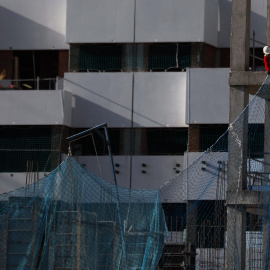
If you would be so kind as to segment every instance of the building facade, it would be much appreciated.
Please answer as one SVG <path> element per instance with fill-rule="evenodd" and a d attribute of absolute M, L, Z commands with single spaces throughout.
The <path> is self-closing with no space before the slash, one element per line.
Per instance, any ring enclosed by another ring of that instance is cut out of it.
<path fill-rule="evenodd" d="M 226 131 L 229 121 L 229 89 L 228 80 L 230 60 L 230 24 L 231 0 L 186 0 L 182 1 L 140 0 L 112 0 L 92 1 L 86 0 L 36 1 L 24 0 L 19 3 L 7 0 L 2 2 L 0 9 L 0 31 L 1 35 L 0 50 L 0 72 L 5 71 L 5 77 L 0 82 L 0 124 L 2 144 L 0 154 L 2 166 L 0 174 L 0 192 L 6 192 L 24 185 L 41 177 L 55 168 L 66 157 L 68 146 L 65 137 L 103 123 L 108 125 L 119 186 L 140 189 L 158 188 L 188 166 Z M 112 181 L 109 159 L 103 143 L 99 137 L 90 137 L 71 143 L 72 154 L 87 168 L 98 174 L 102 174 L 108 181 Z M 254 31 L 256 40 L 265 43 L 267 1 L 252 1 L 251 22 L 251 39 Z M 262 44 L 255 43 L 254 51 L 257 57 L 262 58 Z M 256 58 L 255 67 L 260 68 L 264 63 Z M 250 57 L 250 68 L 254 62 Z"/>

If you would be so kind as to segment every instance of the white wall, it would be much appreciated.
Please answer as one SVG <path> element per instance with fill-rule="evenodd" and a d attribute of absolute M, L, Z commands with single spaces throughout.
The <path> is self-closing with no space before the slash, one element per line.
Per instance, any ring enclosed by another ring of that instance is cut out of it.
<path fill-rule="evenodd" d="M 132 156 L 132 183 L 131 187 L 135 189 L 157 189 L 174 177 L 180 172 L 176 171 L 182 171 L 184 167 L 184 156 Z M 141 166 L 145 162 L 146 167 Z M 142 169 L 146 171 L 146 173 L 142 173 Z M 176 167 L 178 163 L 181 167 Z"/>
<path fill-rule="evenodd" d="M 0 31 L 1 35 L 0 50 L 6 50 L 11 49 L 16 50 L 33 49 L 31 50 L 52 49 L 69 49 L 65 42 L 66 22 L 66 0 L 19 0 L 1 0 L 0 7 Z"/>
<path fill-rule="evenodd" d="M 229 68 L 200 68 L 198 69 L 187 69 L 187 93 L 186 116 L 186 124 L 192 124 L 196 123 L 199 124 L 228 124 L 229 120 L 229 86 L 228 82 Z"/>
<path fill-rule="evenodd" d="M 69 91 L 73 94 L 72 109 L 72 127 L 92 127 L 103 123 L 107 123 L 109 127 L 131 127 L 132 96 L 132 73 L 65 73 L 64 89 Z"/>
<path fill-rule="evenodd" d="M 184 156 L 133 156 L 131 159 L 131 156 L 114 156 L 113 158 L 114 164 L 119 164 L 119 166 L 114 169 L 120 172 L 116 176 L 118 185 L 122 187 L 130 188 L 135 189 L 156 189 L 177 175 L 177 170 L 181 171 L 184 167 Z M 74 156 L 77 161 L 85 166 L 89 170 L 96 174 L 96 175 L 101 176 L 108 181 L 112 183 L 114 182 L 113 179 L 111 166 L 109 156 L 99 156 L 97 161 L 97 156 Z M 132 175 L 130 178 L 130 170 L 132 170 Z M 146 167 L 141 166 L 145 162 Z M 99 168 L 99 164 L 101 168 L 101 174 Z M 177 168 L 176 164 L 181 165 Z M 142 170 L 147 171 L 143 174 Z M 66 157 L 63 155 L 62 160 Z"/>
<path fill-rule="evenodd" d="M 217 15 L 218 3 L 216 0 L 169 0 L 165 1 L 161 0 L 104 0 L 100 1 L 96 0 L 68 0 L 67 5 L 67 35 L 66 39 L 68 43 L 115 42 L 199 42 L 205 42 L 217 46 Z M 136 1 L 136 9 L 134 7 Z"/>
<path fill-rule="evenodd" d="M 73 96 L 73 106 L 72 127 L 91 127 L 103 123 L 107 123 L 109 127 L 131 127 L 132 119 L 133 118 L 133 127 L 185 127 L 186 77 L 186 73 L 173 72 L 161 73 L 147 73 L 140 72 L 136 73 L 66 73 L 64 89 L 71 92 Z M 133 117 L 132 114 L 132 107 L 133 109 Z"/>
<path fill-rule="evenodd" d="M 137 0 L 136 13 L 136 42 L 170 42 L 174 41 L 185 42 L 206 42 L 215 46 L 217 41 L 217 32 L 215 28 L 217 24 L 215 12 L 217 14 L 217 6 L 214 1 L 210 0 L 214 5 L 207 11 L 205 4 L 206 0 L 185 0 L 181 1 L 177 0 L 169 0 L 165 1 L 161 0 L 150 0 L 146 1 L 142 0 Z M 203 19 L 206 19 L 208 23 L 206 25 Z"/>
<path fill-rule="evenodd" d="M 0 194 L 12 191 L 16 189 L 18 189 L 25 186 L 26 180 L 26 173 L 24 172 L 18 172 L 14 173 L 0 173 Z M 47 174 L 49 174 L 45 172 L 40 172 L 39 175 L 40 179 L 46 175 Z"/>
<path fill-rule="evenodd" d="M 160 72 L 156 73 L 135 73 L 134 84 L 134 113 L 133 115 L 134 127 L 185 127 L 185 113 L 186 91 L 186 72 Z"/>
<path fill-rule="evenodd" d="M 70 94 L 60 90 L 44 90 L 40 91 L 26 90 L 13 90 L 9 91 L 0 91 L 0 125 L 70 125 L 71 121 L 71 115 L 64 112 L 71 111 L 71 98 Z M 65 105 L 63 104 L 65 99 Z"/>
<path fill-rule="evenodd" d="M 134 0 L 67 0 L 67 28 L 66 41 L 69 43 L 86 43 L 95 42 L 99 43 L 106 42 L 134 42 Z"/>

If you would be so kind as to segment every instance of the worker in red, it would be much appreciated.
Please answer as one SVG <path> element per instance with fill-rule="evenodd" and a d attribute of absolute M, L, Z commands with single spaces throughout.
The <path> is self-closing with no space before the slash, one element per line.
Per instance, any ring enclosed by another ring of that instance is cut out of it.
<path fill-rule="evenodd" d="M 269 76 L 270 74 L 270 48 L 269 46 L 265 46 L 263 49 L 264 56 L 264 60 L 265 68 L 268 73 Z"/>

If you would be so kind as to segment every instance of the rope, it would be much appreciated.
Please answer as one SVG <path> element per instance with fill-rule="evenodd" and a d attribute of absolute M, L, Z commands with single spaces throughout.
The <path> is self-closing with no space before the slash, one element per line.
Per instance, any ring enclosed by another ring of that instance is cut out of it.
<path fill-rule="evenodd" d="M 94 138 L 93 133 L 91 133 L 93 143 L 95 151 L 96 156 L 99 169 L 101 178 L 103 178 L 102 173 L 102 172 L 99 160 L 97 151 Z"/>

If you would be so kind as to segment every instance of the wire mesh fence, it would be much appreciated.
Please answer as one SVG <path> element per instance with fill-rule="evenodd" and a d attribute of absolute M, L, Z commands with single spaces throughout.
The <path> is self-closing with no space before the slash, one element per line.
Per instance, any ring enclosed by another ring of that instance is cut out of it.
<path fill-rule="evenodd" d="M 207 60 L 204 56 L 203 52 L 207 45 L 199 43 L 149 43 L 145 44 L 139 43 L 134 43 L 130 44 L 72 44 L 70 47 L 70 58 L 69 69 L 72 71 L 95 72 L 114 71 L 114 72 L 125 71 L 183 71 L 189 67 L 202 67 L 208 65 Z"/>

